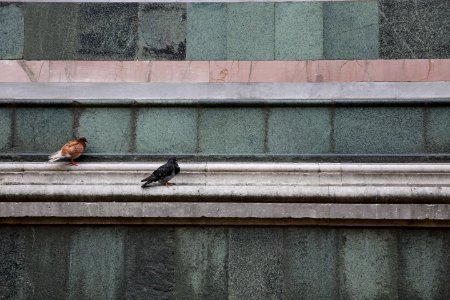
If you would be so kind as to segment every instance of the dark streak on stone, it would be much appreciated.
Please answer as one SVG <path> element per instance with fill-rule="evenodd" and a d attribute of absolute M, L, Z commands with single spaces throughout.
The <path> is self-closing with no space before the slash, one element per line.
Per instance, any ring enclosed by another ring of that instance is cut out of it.
<path fill-rule="evenodd" d="M 263 153 L 267 154 L 269 152 L 268 147 L 268 140 L 269 124 L 269 120 L 270 108 L 266 106 L 264 109 L 264 140 L 263 149 Z"/>

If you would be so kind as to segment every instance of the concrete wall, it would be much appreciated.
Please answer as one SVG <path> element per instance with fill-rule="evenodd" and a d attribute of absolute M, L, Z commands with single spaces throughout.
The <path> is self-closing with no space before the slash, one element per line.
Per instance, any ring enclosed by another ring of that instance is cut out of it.
<path fill-rule="evenodd" d="M 0 226 L 0 294 L 2 299 L 435 299 L 446 299 L 450 297 L 449 276 L 450 230 L 446 229 L 360 228 L 326 227 L 179 227 L 157 226 L 5 226 Z"/>

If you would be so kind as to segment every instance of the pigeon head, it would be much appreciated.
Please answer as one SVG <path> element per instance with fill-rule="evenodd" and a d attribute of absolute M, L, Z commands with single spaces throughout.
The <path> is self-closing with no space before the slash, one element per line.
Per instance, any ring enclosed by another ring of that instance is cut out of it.
<path fill-rule="evenodd" d="M 169 158 L 168 162 L 171 163 L 176 163 L 177 162 L 177 158 L 176 157 L 173 157 Z"/>
<path fill-rule="evenodd" d="M 87 143 L 87 139 L 84 137 L 80 137 L 79 139 L 78 137 L 78 141 L 83 143 Z"/>

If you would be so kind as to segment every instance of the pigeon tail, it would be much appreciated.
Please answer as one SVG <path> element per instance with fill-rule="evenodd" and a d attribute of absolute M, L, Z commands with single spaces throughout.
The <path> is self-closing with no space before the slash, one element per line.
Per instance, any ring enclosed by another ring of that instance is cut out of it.
<path fill-rule="evenodd" d="M 49 157 L 49 162 L 54 162 L 60 159 L 65 158 L 61 153 L 61 151 L 58 151 L 56 152 L 50 156 Z"/>

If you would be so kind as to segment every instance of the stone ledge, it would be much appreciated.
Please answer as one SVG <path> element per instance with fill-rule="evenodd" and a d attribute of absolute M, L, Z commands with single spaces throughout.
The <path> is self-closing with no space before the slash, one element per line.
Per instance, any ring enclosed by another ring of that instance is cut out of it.
<path fill-rule="evenodd" d="M 450 164 L 389 164 L 301 163 L 181 163 L 182 173 L 173 180 L 176 185 L 169 188 L 156 184 L 146 189 L 140 187 L 140 180 L 161 164 L 161 162 L 148 164 L 134 163 L 85 163 L 77 167 L 70 167 L 63 163 L 0 163 L 0 201 L 5 202 L 32 201 L 110 202 L 114 201 L 127 202 L 245 202 L 308 203 L 395 203 L 450 204 Z"/>

